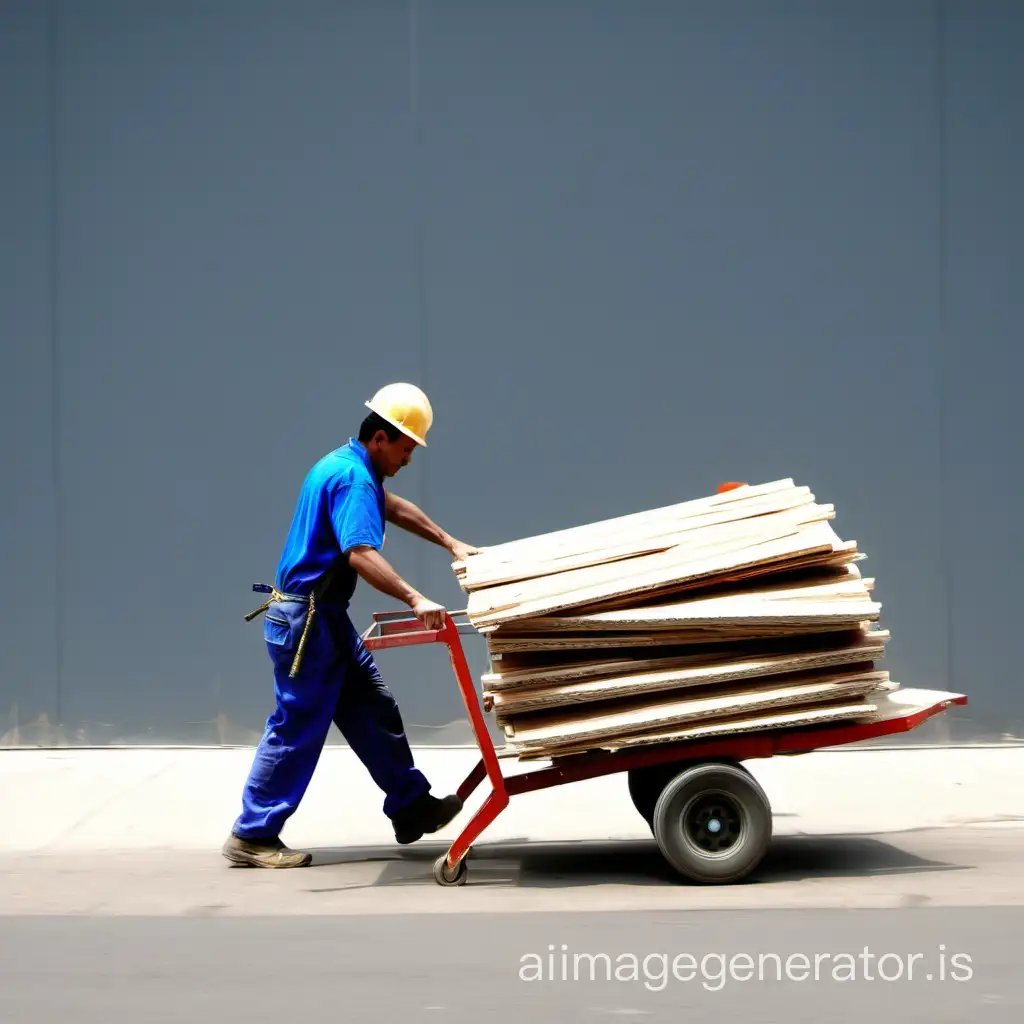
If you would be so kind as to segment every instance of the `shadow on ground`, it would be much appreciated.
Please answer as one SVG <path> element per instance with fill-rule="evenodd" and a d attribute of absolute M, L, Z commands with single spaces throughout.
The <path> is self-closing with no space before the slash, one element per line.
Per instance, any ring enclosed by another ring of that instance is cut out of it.
<path fill-rule="evenodd" d="M 604 885 L 656 886 L 689 884 L 668 865 L 654 841 L 535 843 L 515 839 L 477 846 L 470 854 L 470 874 L 474 885 L 538 888 L 565 888 Z M 924 858 L 883 839 L 860 836 L 777 837 L 757 870 L 742 885 L 761 885 L 816 878 L 854 878 L 963 870 L 973 866 Z M 310 886 L 311 892 L 328 892 L 343 889 L 432 883 L 432 862 L 448 849 L 445 843 L 422 843 L 401 850 L 393 847 L 318 850 L 314 855 L 312 868 L 379 862 L 381 870 L 374 882 L 363 885 L 330 885 L 326 870 L 324 887 Z"/>

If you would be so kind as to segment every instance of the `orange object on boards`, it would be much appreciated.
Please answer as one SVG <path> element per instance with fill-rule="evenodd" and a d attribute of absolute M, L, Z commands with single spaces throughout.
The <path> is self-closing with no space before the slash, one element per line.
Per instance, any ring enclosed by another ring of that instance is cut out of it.
<path fill-rule="evenodd" d="M 746 482 L 725 482 L 718 485 L 718 493 L 722 493 L 747 485 Z"/>

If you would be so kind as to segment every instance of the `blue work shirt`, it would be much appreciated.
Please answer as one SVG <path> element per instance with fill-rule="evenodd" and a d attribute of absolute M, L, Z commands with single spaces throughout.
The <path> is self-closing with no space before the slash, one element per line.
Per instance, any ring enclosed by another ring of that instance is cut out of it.
<path fill-rule="evenodd" d="M 276 586 L 280 592 L 307 595 L 321 575 L 355 546 L 365 545 L 380 551 L 384 542 L 386 497 L 382 480 L 374 468 L 368 452 L 359 441 L 353 438 L 346 445 L 326 455 L 315 464 L 305 478 L 282 556 L 277 569 Z M 348 606 L 359 577 L 344 559 L 337 567 L 337 574 L 330 588 L 331 601 Z"/>

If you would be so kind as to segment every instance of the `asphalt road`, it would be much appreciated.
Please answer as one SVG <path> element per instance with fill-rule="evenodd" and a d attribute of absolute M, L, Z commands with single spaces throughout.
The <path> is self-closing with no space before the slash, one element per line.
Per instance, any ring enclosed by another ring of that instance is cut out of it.
<path fill-rule="evenodd" d="M 316 850 L 312 867 L 284 872 L 229 867 L 216 850 L 0 854 L 0 915 L 27 914 L 250 916 L 494 913 L 724 909 L 867 908 L 881 909 L 926 906 L 1024 905 L 1024 827 L 925 830 L 869 836 L 779 836 L 757 871 L 742 885 L 703 887 L 682 883 L 666 864 L 653 840 L 639 841 L 555 843 L 492 842 L 472 850 L 466 885 L 445 889 L 432 882 L 432 861 L 447 847 L 439 843 Z"/>
<path fill-rule="evenodd" d="M 702 1021 L 828 1021 L 1016 1022 L 1024 1019 L 1024 829 L 967 828 L 863 837 L 794 837 L 777 840 L 757 876 L 741 886 L 703 888 L 681 883 L 666 869 L 652 843 L 492 845 L 474 851 L 469 883 L 442 889 L 429 878 L 435 847 L 322 850 L 310 869 L 277 873 L 230 868 L 215 855 L 174 852 L 0 857 L 0 1020 L 5 1024 L 159 1022 L 478 1021 L 486 1012 L 500 1022 L 676 1021 L 689 1012 Z"/>
<path fill-rule="evenodd" d="M 698 911 L 496 915 L 420 915 L 248 918 L 0 918 L 0 1018 L 7 1024 L 158 1022 L 380 1022 L 441 1021 L 464 1024 L 489 1016 L 500 1022 L 666 1022 L 679 1020 L 773 1022 L 831 1021 L 1018 1022 L 1024 1018 L 1024 976 L 1020 943 L 1024 909 L 921 908 L 884 911 Z"/>

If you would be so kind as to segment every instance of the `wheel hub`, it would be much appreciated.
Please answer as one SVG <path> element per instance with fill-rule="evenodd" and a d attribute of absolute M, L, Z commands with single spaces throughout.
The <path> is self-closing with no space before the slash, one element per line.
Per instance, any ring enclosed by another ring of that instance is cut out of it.
<path fill-rule="evenodd" d="M 744 830 L 744 821 L 742 813 L 736 802 L 725 794 L 714 793 L 695 797 L 684 810 L 682 816 L 682 831 L 688 843 L 703 854 L 719 854 L 727 852 L 739 842 Z"/>

